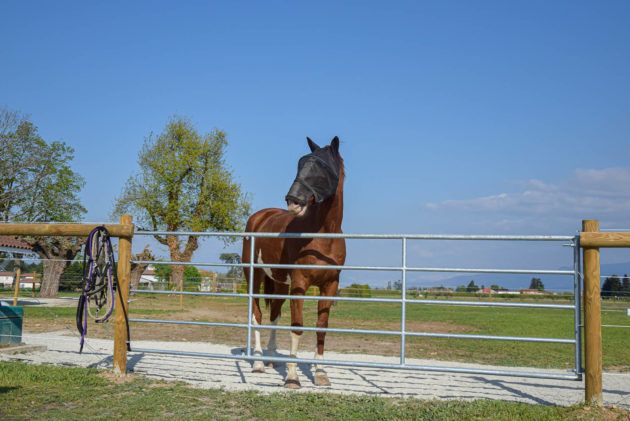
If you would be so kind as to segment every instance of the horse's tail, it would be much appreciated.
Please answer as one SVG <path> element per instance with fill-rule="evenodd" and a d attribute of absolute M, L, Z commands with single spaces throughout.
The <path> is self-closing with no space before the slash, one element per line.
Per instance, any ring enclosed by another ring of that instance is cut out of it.
<path fill-rule="evenodd" d="M 270 278 L 268 276 L 264 276 L 264 294 L 274 294 L 274 281 Z M 268 308 L 272 300 L 273 299 L 267 298 L 265 298 L 265 307 Z"/>

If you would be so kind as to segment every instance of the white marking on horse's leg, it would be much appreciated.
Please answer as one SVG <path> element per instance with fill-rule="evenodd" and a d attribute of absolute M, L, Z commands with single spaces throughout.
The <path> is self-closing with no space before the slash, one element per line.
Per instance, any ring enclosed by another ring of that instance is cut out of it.
<path fill-rule="evenodd" d="M 287 276 L 285 280 L 285 284 L 290 285 L 291 285 L 291 278 L 290 274 L 287 274 Z"/>
<path fill-rule="evenodd" d="M 324 358 L 323 352 L 322 354 L 318 354 L 316 350 L 315 353 L 314 359 L 319 360 L 323 360 Z M 323 367 L 319 364 L 315 364 L 315 370 L 317 371 L 322 370 L 323 372 Z"/>
<path fill-rule="evenodd" d="M 262 356 L 263 352 L 261 344 L 260 329 L 254 329 L 254 355 L 258 355 Z M 255 372 L 264 372 L 265 368 L 264 363 L 260 360 L 255 360 L 253 364 L 252 371 Z M 254 315 L 252 313 L 252 323 L 255 327 L 259 325 Z"/>
<path fill-rule="evenodd" d="M 272 275 L 272 271 L 271 268 L 263 268 L 262 267 L 264 274 L 273 280 L 275 280 Z M 262 249 L 260 249 L 258 254 L 258 258 L 257 259 L 259 264 L 264 264 L 264 262 L 262 258 Z"/>
<path fill-rule="evenodd" d="M 301 336 L 291 331 L 291 343 L 290 356 L 296 359 L 300 340 Z M 287 376 L 286 380 L 295 380 L 299 381 L 297 371 L 297 363 L 287 363 Z"/>

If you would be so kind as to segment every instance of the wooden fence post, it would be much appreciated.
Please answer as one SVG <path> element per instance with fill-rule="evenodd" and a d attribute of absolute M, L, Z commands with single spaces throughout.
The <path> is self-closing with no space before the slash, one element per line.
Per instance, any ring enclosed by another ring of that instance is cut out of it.
<path fill-rule="evenodd" d="M 114 352 L 113 363 L 114 373 L 118 375 L 125 375 L 127 367 L 127 348 L 128 336 L 126 320 L 126 314 L 128 307 L 129 288 L 131 273 L 131 249 L 132 236 L 123 236 L 119 237 L 118 250 L 118 263 L 117 267 L 118 289 L 115 299 L 115 321 L 114 344 Z M 120 219 L 120 224 L 132 226 L 132 217 L 129 215 L 122 215 Z M 133 228 L 129 231 L 133 233 Z"/>
<path fill-rule="evenodd" d="M 584 327 L 585 349 L 585 402 L 588 404 L 603 405 L 602 389 L 602 349 L 601 316 L 600 269 L 600 252 L 598 247 L 585 247 L 583 254 L 584 288 Z M 595 220 L 582 220 L 582 232 L 599 232 L 599 222 Z"/>
<path fill-rule="evenodd" d="M 18 263 L 15 273 L 14 295 L 13 298 L 13 306 L 17 306 L 18 302 L 20 284 L 21 274 L 21 268 Z"/>

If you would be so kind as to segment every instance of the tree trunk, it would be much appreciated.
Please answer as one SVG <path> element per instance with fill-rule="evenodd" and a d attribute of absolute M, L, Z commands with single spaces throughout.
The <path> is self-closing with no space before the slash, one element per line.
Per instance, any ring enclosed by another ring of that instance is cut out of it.
<path fill-rule="evenodd" d="M 61 275 L 74 259 L 77 254 L 81 249 L 82 243 L 85 240 L 73 237 L 26 237 L 25 241 L 33 247 L 33 251 L 39 255 L 43 260 L 43 274 L 40 289 L 40 297 L 50 298 L 56 297 L 58 293 Z"/>
<path fill-rule="evenodd" d="M 180 243 L 176 236 L 168 236 L 167 239 L 171 260 L 175 262 L 191 262 L 192 255 L 198 246 L 198 242 L 197 237 L 189 236 L 183 251 L 180 251 Z M 179 265 L 172 265 L 171 278 L 172 287 L 175 287 L 182 292 L 184 283 L 184 274 L 185 266 Z"/>
<path fill-rule="evenodd" d="M 184 275 L 184 271 L 185 267 L 180 265 L 173 265 L 172 268 L 171 276 L 171 280 L 172 286 L 178 290 L 183 290 Z"/>
<path fill-rule="evenodd" d="M 142 275 L 148 266 L 148 264 L 132 264 L 131 266 L 130 283 L 131 289 L 138 289 L 140 280 L 142 276 Z"/>
<path fill-rule="evenodd" d="M 58 296 L 59 285 L 61 276 L 69 262 L 59 261 L 43 260 L 43 275 L 40 290 L 40 297 L 45 298 L 52 298 Z"/>
<path fill-rule="evenodd" d="M 149 265 L 148 263 L 141 264 L 131 263 L 131 274 L 130 281 L 131 289 L 138 289 L 140 280 L 144 272 Z M 133 260 L 143 260 L 145 261 L 154 260 L 154 256 L 147 245 L 144 250 L 140 253 L 133 256 Z"/>

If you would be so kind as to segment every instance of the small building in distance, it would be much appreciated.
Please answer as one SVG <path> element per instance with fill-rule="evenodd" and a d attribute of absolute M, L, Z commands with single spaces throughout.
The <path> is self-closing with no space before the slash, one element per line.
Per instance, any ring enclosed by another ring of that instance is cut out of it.
<path fill-rule="evenodd" d="M 544 295 L 547 294 L 543 291 L 535 289 L 521 289 L 519 292 L 520 294 L 525 295 Z"/>
<path fill-rule="evenodd" d="M 36 289 L 40 287 L 40 282 L 38 273 L 22 273 L 20 277 L 20 289 L 32 289 L 34 286 Z M 10 289 L 13 287 L 13 283 L 15 276 L 15 272 L 0 272 L 0 287 L 4 289 Z"/>
<path fill-rule="evenodd" d="M 155 268 L 153 265 L 149 265 L 142 274 L 139 281 L 139 285 L 144 289 L 155 290 L 154 286 L 159 283 L 158 279 L 156 275 Z"/>

